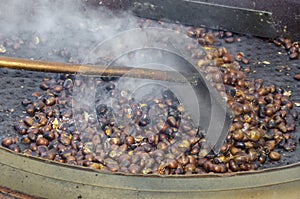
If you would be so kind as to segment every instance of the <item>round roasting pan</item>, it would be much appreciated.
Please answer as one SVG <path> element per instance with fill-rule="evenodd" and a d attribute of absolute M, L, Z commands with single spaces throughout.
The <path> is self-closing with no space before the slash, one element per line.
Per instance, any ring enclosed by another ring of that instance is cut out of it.
<path fill-rule="evenodd" d="M 256 171 L 217 175 L 218 174 L 176 176 L 136 175 L 127 175 L 116 173 L 108 173 L 76 166 L 67 165 L 32 157 L 27 157 L 21 154 L 16 154 L 0 146 L 0 168 L 1 172 L 0 185 L 18 191 L 39 197 L 50 198 L 224 198 L 283 198 L 299 198 L 300 192 L 300 163 L 293 164 L 286 166 Z"/>
<path fill-rule="evenodd" d="M 0 146 L 0 185 L 18 191 L 39 197 L 50 198 L 129 198 L 174 198 L 220 198 L 224 199 L 229 198 L 241 198 L 245 199 L 250 198 L 299 198 L 300 194 L 300 162 L 285 166 L 255 171 L 223 174 L 187 175 L 182 176 L 132 175 L 128 175 L 116 173 L 108 173 L 98 170 L 64 164 L 14 153 Z M 253 64 L 253 70 L 257 70 L 257 73 L 249 74 L 266 78 L 279 84 L 284 84 L 293 83 L 290 77 L 276 73 L 276 76 L 270 75 L 277 68 L 272 65 L 279 66 L 283 66 L 282 61 L 286 60 L 285 51 L 271 46 L 266 42 L 253 42 L 254 39 L 247 40 L 249 45 L 233 45 L 234 51 L 242 51 L 247 50 L 247 54 L 252 55 L 252 59 L 253 63 L 263 63 L 264 60 L 272 60 L 271 68 L 261 64 Z M 282 51 L 281 54 L 269 52 L 274 48 L 274 52 Z M 297 91 L 297 87 L 291 87 L 294 93 Z M 299 95 L 295 95 L 294 100 L 299 99 Z M 36 77 L 36 74 L 29 77 L 32 78 Z M 294 68 L 293 70 L 297 70 L 296 66 Z"/>

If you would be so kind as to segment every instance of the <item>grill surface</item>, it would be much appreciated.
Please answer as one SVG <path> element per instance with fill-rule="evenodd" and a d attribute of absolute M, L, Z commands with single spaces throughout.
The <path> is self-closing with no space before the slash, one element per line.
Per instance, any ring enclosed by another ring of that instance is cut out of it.
<path fill-rule="evenodd" d="M 294 102 L 300 102 L 300 82 L 293 79 L 294 74 L 300 73 L 300 60 L 289 60 L 285 49 L 278 47 L 266 40 L 249 36 L 240 36 L 241 41 L 229 44 L 220 39 L 219 44 L 228 48 L 231 54 L 241 51 L 245 53 L 250 62 L 251 72 L 248 74 L 250 78 L 263 78 L 266 82 L 281 86 L 284 90 L 293 92 L 291 97 Z M 17 135 L 13 127 L 14 123 L 26 115 L 24 112 L 25 108 L 21 105 L 21 101 L 30 96 L 32 92 L 39 90 L 39 85 L 43 78 L 54 74 L 36 72 L 20 71 L 5 69 L 0 69 L 0 94 L 1 98 L 0 103 L 0 139 L 9 136 L 13 136 Z M 91 49 L 92 43 L 83 43 L 79 41 L 75 41 L 66 48 L 56 50 L 52 42 L 50 41 L 44 43 L 44 49 L 55 49 L 55 54 L 40 50 L 38 46 L 33 48 L 32 45 L 25 45 L 21 48 L 16 50 L 12 48 L 7 48 L 7 52 L 3 55 L 15 57 L 32 58 L 43 60 L 67 62 L 71 60 L 75 62 L 81 62 L 81 55 Z M 296 123 L 296 132 L 290 134 L 297 142 L 297 150 L 294 152 L 287 152 L 275 166 L 284 165 L 300 161 L 300 153 L 299 138 L 300 136 L 299 119 Z M 91 33 L 84 29 L 79 29 L 76 31 L 77 39 L 80 34 L 86 35 Z M 35 33 L 29 33 L 29 35 L 21 35 L 21 37 L 32 38 Z M 300 112 L 300 107 L 293 107 Z M 264 167 L 271 166 L 265 163 Z M 71 35 L 66 34 L 66 36 L 75 36 Z M 20 35 L 14 35 L 17 37 Z M 290 70 L 286 67 L 288 66 Z"/>
<path fill-rule="evenodd" d="M 294 75 L 300 72 L 300 60 L 289 60 L 284 49 L 277 47 L 273 44 L 261 39 L 243 36 L 241 42 L 236 42 L 232 44 L 223 43 L 222 45 L 226 46 L 233 55 L 236 52 L 243 51 L 250 61 L 251 71 L 248 75 L 251 78 L 263 78 L 267 83 L 274 84 L 281 86 L 284 90 L 293 92 L 291 97 L 294 102 L 300 102 L 300 82 L 293 79 Z M 36 72 L 20 71 L 5 69 L 0 69 L 0 93 L 1 97 L 0 106 L 0 139 L 6 136 L 17 135 L 12 125 L 23 117 L 24 117 L 24 108 L 21 104 L 22 100 L 30 96 L 32 92 L 39 90 L 39 85 L 42 80 L 42 78 L 54 74 Z M 277 166 L 284 165 L 300 161 L 300 153 L 298 153 L 300 149 L 299 141 L 300 133 L 299 120 L 297 123 L 296 132 L 290 134 L 291 136 L 296 139 L 298 144 L 296 152 L 288 152 L 283 155 Z M 19 57 L 23 56 L 22 52 L 14 54 L 14 56 Z M 296 107 L 294 103 L 294 109 L 300 111 L 300 107 Z M 50 59 L 46 56 L 41 56 L 45 59 Z M 271 165 L 266 164 L 263 166 L 267 167 Z M 291 70 L 287 70 L 287 66 L 290 67 Z M 269 62 L 271 64 L 265 64 Z"/>
<path fill-rule="evenodd" d="M 280 86 L 286 90 L 292 92 L 291 99 L 295 102 L 300 103 L 300 82 L 293 79 L 293 75 L 300 73 L 300 60 L 289 60 L 285 49 L 277 47 L 268 41 L 257 38 L 243 36 L 241 42 L 236 42 L 232 44 L 221 43 L 229 49 L 232 55 L 236 52 L 243 51 L 248 59 L 249 58 L 252 71 L 248 74 L 250 78 L 262 78 L 267 82 Z M 0 69 L 0 140 L 7 136 L 16 136 L 17 134 L 13 128 L 13 124 L 25 116 L 24 109 L 20 102 L 25 98 L 30 96 L 32 92 L 39 90 L 39 85 L 43 78 L 49 76 L 53 76 L 53 74 L 36 72 L 10 70 L 6 69 Z M 68 61 L 70 57 L 64 56 L 56 56 L 54 57 L 46 52 L 40 53 L 38 49 L 26 48 L 16 50 L 8 49 L 7 53 L 3 55 L 16 57 L 33 58 L 37 59 L 55 61 Z M 300 146 L 299 142 L 300 134 L 300 123 L 299 119 L 296 123 L 296 131 L 290 134 L 292 137 L 297 140 L 297 147 L 295 152 L 286 152 L 281 159 L 276 165 L 264 164 L 265 167 L 285 165 L 297 162 L 300 162 Z M 1 189 L 0 187 L 0 198 L 28 198 L 30 196 L 12 193 L 11 190 Z M 122 1 L 117 0 L 109 1 L 108 6 L 123 7 L 119 5 Z M 87 43 L 77 50 L 83 52 L 87 50 L 91 44 Z M 68 49 L 78 48 L 78 46 L 73 46 L 69 45 Z M 300 107 L 294 106 L 294 109 L 300 112 Z M 290 67 L 291 70 L 287 70 L 287 66 Z M 2 39 L 0 34 L 0 44 Z M 51 48 L 51 44 L 49 42 L 49 48 Z M 77 61 L 81 62 L 79 57 Z M 218 0 L 214 1 L 218 3 Z M 96 0 L 94 2 L 97 4 Z M 270 62 L 270 64 L 265 63 Z"/>

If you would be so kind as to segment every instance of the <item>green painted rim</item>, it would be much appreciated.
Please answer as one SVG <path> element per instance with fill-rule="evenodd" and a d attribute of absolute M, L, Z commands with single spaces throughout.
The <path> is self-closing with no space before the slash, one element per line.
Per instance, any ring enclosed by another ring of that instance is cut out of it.
<path fill-rule="evenodd" d="M 157 191 L 162 192 L 166 191 L 171 192 L 178 192 L 187 191 L 191 192 L 231 190 L 238 189 L 246 189 L 258 187 L 269 186 L 297 181 L 300 181 L 300 163 L 292 164 L 287 166 L 248 172 L 242 172 L 226 174 L 185 175 L 179 176 L 141 175 L 134 175 L 115 173 L 110 173 L 92 169 L 76 166 L 68 165 L 33 157 L 28 157 L 24 155 L 14 153 L 2 147 L 0 149 L 0 165 L 3 166 L 9 167 L 14 170 L 18 170 L 32 174 L 38 175 L 44 178 L 53 179 L 59 181 L 64 181 L 87 185 L 98 187 L 111 188 L 123 190 L 135 190 L 155 192 Z"/>
<path fill-rule="evenodd" d="M 240 198 L 297 198 L 300 194 L 300 163 L 290 165 L 283 167 L 256 171 L 225 174 L 187 175 L 177 176 L 147 175 L 133 175 L 117 173 L 110 173 L 98 170 L 58 163 L 53 161 L 48 161 L 40 158 L 30 157 L 21 154 L 17 154 L 0 146 L 0 185 L 18 191 L 35 196 L 47 198 L 128 198 L 143 198 L 147 199 L 160 198 L 204 198 L 208 199 L 219 198 L 225 199 Z"/>

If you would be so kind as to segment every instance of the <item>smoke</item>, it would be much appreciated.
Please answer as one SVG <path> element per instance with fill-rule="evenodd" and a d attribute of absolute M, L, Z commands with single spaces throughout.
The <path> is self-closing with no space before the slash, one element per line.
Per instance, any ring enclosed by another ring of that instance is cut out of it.
<path fill-rule="evenodd" d="M 164 29 L 158 22 L 155 26 L 160 28 L 155 29 L 151 28 L 139 29 L 141 27 L 148 27 L 149 23 L 141 23 L 141 20 L 128 11 L 121 11 L 115 12 L 101 6 L 88 7 L 85 0 L 51 0 L 43 1 L 29 0 L 25 1 L 19 0 L 10 0 L 0 6 L 0 23 L 1 27 L 0 34 L 0 45 L 4 46 L 7 51 L 7 55 L 51 61 L 59 61 L 79 63 L 88 63 L 93 64 L 97 63 L 110 65 L 111 64 L 126 65 L 138 67 L 146 67 L 167 70 L 172 70 L 176 72 L 197 72 L 196 67 L 190 67 L 195 65 L 195 60 L 185 59 L 190 57 L 186 47 L 195 45 L 195 41 L 188 37 L 183 32 Z M 194 122 L 198 124 L 199 120 L 201 107 L 212 105 L 198 102 L 197 95 L 204 98 L 202 93 L 195 93 L 188 79 L 185 85 L 181 87 L 176 84 L 159 83 L 153 82 L 138 81 L 127 78 L 125 73 L 125 79 L 121 80 L 118 85 L 123 86 L 130 90 L 137 95 L 144 92 L 142 89 L 147 89 L 150 93 L 158 88 L 168 88 L 172 90 L 179 99 L 187 99 L 184 104 L 187 110 L 191 111 L 195 118 Z M 80 106 L 84 107 L 88 105 L 95 107 L 95 99 L 89 99 L 95 97 L 96 90 L 94 83 L 93 81 L 84 92 L 79 87 L 75 97 L 81 101 Z M 202 56 L 203 51 L 199 48 L 200 56 Z M 165 51 L 165 55 L 160 53 Z M 168 28 L 172 28 L 171 24 Z M 176 28 L 181 27 L 177 25 Z"/>
<path fill-rule="evenodd" d="M 146 65 L 153 69 L 157 65 L 161 64 L 167 66 L 162 68 L 156 68 L 168 70 L 172 69 L 177 71 L 183 65 L 173 56 L 169 56 L 166 60 L 166 55 L 162 56 L 158 50 L 139 53 L 143 48 L 155 47 L 157 49 L 166 49 L 169 51 L 177 53 L 179 57 L 186 50 L 181 50 L 181 45 L 187 41 L 179 41 L 178 38 L 184 39 L 182 35 L 176 35 L 174 32 L 167 29 L 158 29 L 140 30 L 139 27 L 150 25 L 146 23 L 141 23 L 141 20 L 128 11 L 113 11 L 101 6 L 89 6 L 85 0 L 51 0 L 43 1 L 29 0 L 25 1 L 19 0 L 11 0 L 1 6 L 0 11 L 1 36 L 7 39 L 1 40 L 2 44 L 8 51 L 7 55 L 43 60 L 94 64 L 96 63 L 126 65 L 138 67 Z M 126 79 L 126 86 L 132 87 L 128 89 L 134 90 L 137 84 L 135 80 Z M 136 56 L 135 53 L 141 54 L 144 56 Z M 19 46 L 14 44 L 19 42 Z"/>
<path fill-rule="evenodd" d="M 21 47 L 16 48 L 11 50 L 21 50 L 28 47 L 37 50 L 26 51 L 26 54 L 17 53 L 17 56 L 21 56 L 29 58 L 33 57 L 51 60 L 62 60 L 62 56 L 56 56 L 63 49 L 69 51 L 64 54 L 69 59 L 64 61 L 80 62 L 87 51 L 97 43 L 116 34 L 121 30 L 125 30 L 138 27 L 138 19 L 128 12 L 120 12 L 116 13 L 106 8 L 99 6 L 89 7 L 86 2 L 82 0 L 54 0 L 40 1 L 30 0 L 26 1 L 18 0 L 12 0 L 2 4 L 0 8 L 0 21 L 1 27 L 0 34 L 2 38 L 7 38 L 20 40 Z M 9 50 L 10 46 L 8 41 L 2 41 L 4 46 Z"/>

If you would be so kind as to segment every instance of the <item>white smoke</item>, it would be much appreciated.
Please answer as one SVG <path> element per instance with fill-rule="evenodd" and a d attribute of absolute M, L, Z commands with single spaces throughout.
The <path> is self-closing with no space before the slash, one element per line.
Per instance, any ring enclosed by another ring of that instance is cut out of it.
<path fill-rule="evenodd" d="M 74 50 L 69 50 L 69 57 L 76 56 L 84 57 L 86 52 L 99 42 L 118 33 L 121 30 L 125 30 L 138 27 L 138 19 L 129 12 L 120 12 L 116 13 L 102 6 L 88 6 L 86 1 L 80 0 L 47 0 L 43 1 L 29 0 L 12 0 L 1 4 L 0 10 L 0 23 L 1 27 L 0 34 L 2 38 L 20 37 L 23 43 L 32 43 L 37 50 L 30 52 L 23 56 L 28 58 L 33 57 L 37 54 L 43 55 L 43 58 L 53 60 L 60 59 L 59 57 L 51 56 L 55 50 L 58 51 L 66 48 L 70 49 L 74 48 Z M 9 49 L 9 45 L 2 40 L 2 44 Z M 75 58 L 75 61 L 80 59 Z"/>

